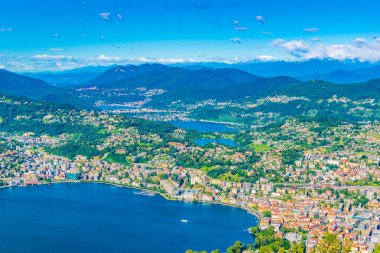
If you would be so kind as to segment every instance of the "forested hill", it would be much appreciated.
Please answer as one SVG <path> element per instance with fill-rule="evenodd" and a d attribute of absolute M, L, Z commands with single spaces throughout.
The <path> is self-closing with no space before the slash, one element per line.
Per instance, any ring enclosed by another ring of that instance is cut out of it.
<path fill-rule="evenodd" d="M 84 99 L 79 98 L 73 94 L 73 89 L 66 89 L 52 85 L 40 80 L 15 73 L 2 69 L 0 69 L 0 93 L 12 96 L 21 97 L 25 97 L 33 99 L 37 101 L 44 101 L 61 104 L 69 104 L 74 106 L 78 108 L 85 108 L 87 109 L 93 106 Z"/>
<path fill-rule="evenodd" d="M 87 82 L 90 85 L 104 85 L 110 83 L 116 82 L 124 79 L 133 78 L 146 73 L 163 69 L 168 68 L 167 66 L 160 64 L 141 64 L 143 65 L 138 65 L 116 66 L 109 69 L 99 75 L 91 80 Z"/>
<path fill-rule="evenodd" d="M 315 81 L 292 83 L 288 85 L 283 85 L 270 91 L 273 94 L 279 94 L 293 96 L 303 96 L 312 99 L 323 99 L 330 98 L 335 95 L 341 97 L 346 97 L 352 99 L 376 99 L 380 98 L 380 79 L 376 79 L 364 83 L 344 84 L 336 84 L 324 81 Z"/>
<path fill-rule="evenodd" d="M 28 77 L 11 72 L 6 70 L 0 69 L 0 92 L 16 96 L 23 96 L 36 99 L 41 99 L 45 96 L 49 94 L 58 93 L 63 91 L 58 88 L 48 84 L 40 80 Z"/>
<path fill-rule="evenodd" d="M 227 88 L 232 85 L 258 79 L 261 77 L 250 74 L 246 72 L 234 69 L 213 69 L 205 68 L 197 70 L 190 70 L 182 68 L 167 67 L 157 70 L 151 71 L 138 75 L 121 79 L 120 80 L 117 74 L 112 82 L 109 78 L 106 82 L 97 85 L 101 87 L 116 88 L 134 88 L 143 86 L 149 88 L 174 89 L 181 88 L 179 89 L 188 88 L 201 88 L 209 90 Z M 112 70 L 116 71 L 117 69 Z"/>
<path fill-rule="evenodd" d="M 74 159 L 78 154 L 88 158 L 95 157 L 102 157 L 111 154 L 112 159 L 119 159 L 118 162 L 126 163 L 125 156 L 116 154 L 117 146 L 101 148 L 107 141 L 111 135 L 120 135 L 129 131 L 133 136 L 148 135 L 154 136 L 159 140 L 165 140 L 164 144 L 167 145 L 167 142 L 177 140 L 172 136 L 177 127 L 166 123 L 155 122 L 142 119 L 128 118 L 119 115 L 109 114 L 102 112 L 79 110 L 69 105 L 60 105 L 47 102 L 36 101 L 26 98 L 14 97 L 0 94 L 0 131 L 3 136 L 24 136 L 41 137 L 45 136 L 51 140 L 51 146 L 44 148 L 49 153 Z M 129 148 L 138 152 L 139 143 L 134 143 Z M 106 159 L 111 159 L 109 155 Z"/>
<path fill-rule="evenodd" d="M 110 117 L 105 113 L 94 111 L 79 110 L 70 105 L 64 104 L 59 104 L 41 101 L 37 101 L 23 97 L 17 97 L 0 94 L 0 132 L 16 133 L 20 134 L 30 132 L 39 135 L 48 134 L 46 135 L 57 136 L 61 134 L 82 134 L 86 136 L 93 135 L 102 135 L 102 129 L 104 130 L 109 122 L 106 118 Z M 141 119 L 131 118 L 125 118 L 121 116 L 116 116 L 120 122 L 120 126 L 127 128 L 132 127 L 136 128 L 143 133 L 164 133 L 171 132 L 176 129 L 173 125 L 157 122 L 153 122 Z"/>

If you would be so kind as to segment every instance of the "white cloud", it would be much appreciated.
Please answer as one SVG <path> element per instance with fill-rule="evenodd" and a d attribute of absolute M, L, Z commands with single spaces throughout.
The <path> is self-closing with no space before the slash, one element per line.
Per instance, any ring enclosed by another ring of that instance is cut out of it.
<path fill-rule="evenodd" d="M 15 30 L 12 28 L 0 28 L 0 32 L 11 32 Z"/>
<path fill-rule="evenodd" d="M 355 41 L 356 46 L 361 47 L 366 46 L 368 42 L 366 39 L 362 38 L 357 38 Z"/>
<path fill-rule="evenodd" d="M 111 13 L 107 12 L 102 12 L 98 14 L 101 19 L 108 21 L 110 21 L 111 17 Z"/>
<path fill-rule="evenodd" d="M 194 62 L 194 59 L 177 58 L 170 58 L 168 59 L 163 58 L 159 59 L 156 59 L 158 60 L 153 62 L 156 62 L 164 64 L 170 64 L 179 63 Z"/>
<path fill-rule="evenodd" d="M 248 27 L 235 26 L 234 29 L 237 31 L 247 31 L 248 29 Z"/>
<path fill-rule="evenodd" d="M 64 49 L 60 48 L 49 48 L 49 51 L 55 52 L 59 52 L 64 51 Z"/>
<path fill-rule="evenodd" d="M 286 41 L 282 39 L 278 39 L 272 42 L 272 45 L 278 47 L 285 49 L 289 54 L 298 59 L 306 60 L 316 58 L 330 58 L 340 60 L 350 59 L 354 59 L 362 61 L 380 61 L 380 44 L 375 42 L 370 43 L 366 39 L 360 38 L 355 40 L 352 44 L 327 44 L 321 43 L 317 44 L 313 44 L 300 40 Z"/>
<path fill-rule="evenodd" d="M 260 55 L 262 56 L 258 56 L 257 59 L 263 61 L 272 61 L 276 60 L 276 58 L 272 56 L 268 55 Z"/>
<path fill-rule="evenodd" d="M 305 32 L 309 32 L 314 33 L 320 31 L 320 29 L 315 27 L 311 27 L 309 28 L 305 28 L 304 30 Z"/>
<path fill-rule="evenodd" d="M 110 66 L 115 64 L 122 65 L 132 64 L 155 63 L 167 64 L 186 63 L 211 62 L 223 62 L 228 64 L 251 61 L 272 61 L 276 59 L 272 56 L 268 55 L 236 57 L 208 57 L 205 55 L 198 56 L 195 58 L 161 58 L 145 57 L 127 58 L 119 56 L 108 56 L 104 54 L 94 57 L 79 58 L 61 55 L 47 55 L 42 54 L 40 55 L 13 57 L 0 57 L 0 66 L 5 67 L 11 71 L 33 72 L 44 71 L 59 71 L 83 67 L 86 66 Z"/>
<path fill-rule="evenodd" d="M 65 55 L 59 52 L 58 48 L 50 48 L 51 54 L 39 54 L 28 56 L 0 56 L 0 66 L 5 67 L 12 71 L 54 71 L 71 69 L 86 66 L 98 66 L 96 65 L 109 66 L 115 64 L 125 65 L 130 64 L 155 63 L 170 64 L 191 62 L 189 63 L 204 62 L 216 62 L 233 63 L 251 61 L 274 61 L 279 59 L 272 56 L 270 51 L 264 55 L 249 55 L 241 56 L 221 57 L 202 55 L 191 58 L 158 58 L 147 57 L 127 58 L 123 55 L 117 56 L 108 56 L 105 52 L 97 56 L 87 57 L 74 57 Z M 294 60 L 324 59 L 325 58 L 342 60 L 349 59 L 364 61 L 380 61 L 380 42 L 377 37 L 370 40 L 363 38 L 359 38 L 349 43 L 335 44 L 324 43 L 316 40 L 312 41 L 308 40 L 287 40 L 280 38 L 273 41 L 270 45 L 279 49 L 290 55 L 279 52 L 282 57 L 281 59 Z M 230 39 L 231 43 L 239 44 L 243 41 L 238 37 Z"/>
<path fill-rule="evenodd" d="M 284 42 L 281 46 L 290 51 L 299 50 L 304 51 L 309 49 L 309 44 L 308 44 L 301 40 L 292 40 L 294 41 Z"/>
<path fill-rule="evenodd" d="M 191 59 L 181 58 L 157 58 L 147 57 L 141 56 L 143 57 L 140 57 L 129 59 L 128 60 L 129 63 L 139 64 L 140 63 L 152 63 L 171 64 L 179 63 L 198 62 L 194 59 L 190 58 Z"/>
<path fill-rule="evenodd" d="M 242 42 L 243 41 L 239 38 L 231 38 L 230 41 L 237 44 L 241 44 Z"/>
<path fill-rule="evenodd" d="M 314 37 L 309 40 L 313 42 L 321 41 L 321 38 L 319 37 Z"/>
<path fill-rule="evenodd" d="M 120 61 L 124 58 L 120 57 L 113 57 L 107 56 L 103 54 L 101 55 L 96 59 L 99 61 L 108 61 L 106 62 L 115 61 Z"/>
<path fill-rule="evenodd" d="M 287 42 L 281 39 L 273 41 L 273 45 L 286 49 L 286 51 L 293 55 L 293 56 L 300 57 L 304 54 L 309 50 L 309 45 L 302 40 L 295 40 Z"/>
<path fill-rule="evenodd" d="M 255 20 L 261 22 L 263 25 L 266 21 L 265 18 L 263 16 L 259 15 L 255 17 Z"/>
<path fill-rule="evenodd" d="M 280 38 L 275 40 L 270 44 L 273 46 L 281 46 L 284 42 L 285 44 L 285 40 Z"/>
<path fill-rule="evenodd" d="M 40 54 L 37 55 L 35 55 L 31 57 L 32 59 L 47 60 L 57 60 L 70 59 L 70 60 L 74 58 L 72 56 L 56 55 Z"/>
<path fill-rule="evenodd" d="M 234 20 L 233 22 L 233 26 L 234 30 L 239 31 L 244 31 L 248 30 L 248 27 L 242 26 L 241 26 L 239 21 L 238 20 Z"/>
<path fill-rule="evenodd" d="M 4 65 L 0 65 L 0 69 L 5 69 L 5 66 Z"/>

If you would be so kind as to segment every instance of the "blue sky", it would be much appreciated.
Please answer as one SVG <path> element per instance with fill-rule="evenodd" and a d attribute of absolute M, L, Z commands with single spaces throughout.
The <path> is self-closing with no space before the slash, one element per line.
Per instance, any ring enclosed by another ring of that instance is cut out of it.
<path fill-rule="evenodd" d="M 58 1 L 46 0 L 2 0 L 0 4 L 0 67 L 25 71 L 65 69 L 88 65 L 136 62 L 147 62 L 218 61 L 231 62 L 253 60 L 301 60 L 316 58 L 354 59 L 374 61 L 380 60 L 380 16 L 377 12 L 380 8 L 380 1 L 376 0 L 223 0 L 63 0 Z"/>

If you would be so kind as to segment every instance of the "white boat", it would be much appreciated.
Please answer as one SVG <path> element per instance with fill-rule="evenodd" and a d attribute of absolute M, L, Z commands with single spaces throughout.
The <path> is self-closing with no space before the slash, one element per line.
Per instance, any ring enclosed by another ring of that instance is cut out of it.
<path fill-rule="evenodd" d="M 181 222 L 184 223 L 188 223 L 189 221 L 185 219 L 181 219 Z"/>

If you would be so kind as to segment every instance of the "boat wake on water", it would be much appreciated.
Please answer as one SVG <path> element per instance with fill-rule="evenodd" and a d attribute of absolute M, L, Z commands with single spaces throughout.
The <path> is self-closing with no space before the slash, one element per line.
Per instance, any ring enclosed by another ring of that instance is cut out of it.
<path fill-rule="evenodd" d="M 152 197 L 156 195 L 154 192 L 148 191 L 137 191 L 135 192 L 134 193 L 134 194 L 139 195 L 149 196 Z"/>

